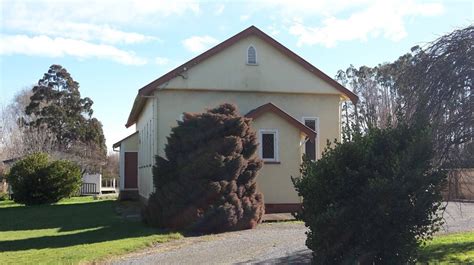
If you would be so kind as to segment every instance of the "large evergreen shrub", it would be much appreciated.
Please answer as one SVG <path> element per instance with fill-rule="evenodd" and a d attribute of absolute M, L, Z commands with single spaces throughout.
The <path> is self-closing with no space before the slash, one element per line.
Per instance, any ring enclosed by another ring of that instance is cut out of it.
<path fill-rule="evenodd" d="M 441 206 L 441 188 L 446 176 L 442 172 L 432 169 L 431 160 L 433 153 L 431 138 L 427 136 L 428 130 L 412 128 L 401 124 L 397 128 L 379 129 L 372 129 L 364 136 L 355 136 L 352 142 L 337 143 L 332 147 L 328 147 L 320 160 L 316 162 L 304 160 L 301 168 L 302 178 L 294 180 L 297 191 L 303 198 L 303 211 L 301 215 L 309 229 L 306 245 L 313 250 L 313 263 L 318 264 L 380 264 L 404 264 L 413 261 L 418 246 L 423 240 L 428 238 L 436 231 L 441 221 L 439 213 Z"/>
<path fill-rule="evenodd" d="M 65 197 L 69 197 L 79 189 L 81 182 L 81 169 L 73 162 L 62 160 L 50 162 L 46 153 L 35 153 L 20 160 L 13 165 L 8 175 L 8 181 L 12 188 L 13 192 L 13 200 L 18 203 L 29 205 L 49 203 L 54 203 Z"/>
<path fill-rule="evenodd" d="M 165 228 L 178 229 L 185 229 L 198 232 L 218 232 L 253 228 L 261 221 L 264 210 L 263 195 L 256 190 L 256 176 L 263 163 L 255 154 L 258 145 L 256 134 L 250 126 L 251 120 L 240 116 L 235 106 L 230 104 L 224 104 L 204 113 L 197 114 L 185 113 L 183 120 L 178 122 L 178 126 L 173 128 L 165 148 L 166 158 L 156 156 L 156 164 L 153 169 L 153 174 L 155 190 L 151 195 L 144 213 L 144 220 L 151 225 Z"/>

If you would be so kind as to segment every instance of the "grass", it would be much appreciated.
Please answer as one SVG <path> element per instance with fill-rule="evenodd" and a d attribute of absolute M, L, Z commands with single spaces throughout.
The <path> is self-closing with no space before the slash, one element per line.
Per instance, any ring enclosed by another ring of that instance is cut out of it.
<path fill-rule="evenodd" d="M 420 257 L 419 259 L 421 263 L 436 264 L 474 264 L 474 231 L 468 232 L 435 236 L 432 241 L 427 242 L 427 244 L 420 249 Z"/>
<path fill-rule="evenodd" d="M 18 205 L 11 201 L 0 201 L 0 264 L 70 264 L 87 263 L 104 260 L 119 255 L 134 251 L 158 243 L 182 237 L 179 233 L 168 233 L 145 226 L 139 221 L 126 220 L 116 213 L 115 208 L 118 202 L 111 200 L 95 200 L 91 197 L 78 197 L 65 200 L 53 205 L 29 206 Z"/>
<path fill-rule="evenodd" d="M 164 242 L 183 237 L 178 233 L 168 233 L 145 226 L 139 221 L 126 220 L 116 213 L 117 202 L 113 200 L 95 200 L 91 197 L 75 197 L 52 205 L 30 206 L 19 205 L 11 201 L 0 201 L 0 264 L 69 264 L 88 263 L 106 260 L 112 257 L 141 249 L 157 243 Z M 419 260 L 421 264 L 474 264 L 474 231 L 461 233 L 437 236 L 420 249 Z M 128 204 L 120 204 L 126 208 Z"/>

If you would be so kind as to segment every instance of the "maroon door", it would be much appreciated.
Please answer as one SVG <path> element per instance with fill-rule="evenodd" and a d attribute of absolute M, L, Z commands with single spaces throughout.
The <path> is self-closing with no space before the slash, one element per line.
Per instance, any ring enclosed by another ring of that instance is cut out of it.
<path fill-rule="evenodd" d="M 124 167 L 125 180 L 124 185 L 125 189 L 133 189 L 139 187 L 137 186 L 138 164 L 138 159 L 137 152 L 125 152 L 125 162 Z"/>

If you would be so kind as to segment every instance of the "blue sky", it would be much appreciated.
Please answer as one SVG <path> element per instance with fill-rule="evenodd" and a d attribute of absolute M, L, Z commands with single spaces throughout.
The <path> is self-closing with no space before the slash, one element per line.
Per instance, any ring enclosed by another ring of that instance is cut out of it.
<path fill-rule="evenodd" d="M 466 0 L 441 1 L 391 0 L 380 1 L 368 0 L 330 0 L 290 1 L 274 0 L 252 1 L 194 1 L 87 0 L 81 1 L 39 0 L 35 1 L 1 0 L 0 46 L 0 105 L 6 106 L 17 92 L 35 84 L 48 69 L 51 64 L 59 64 L 65 67 L 79 83 L 82 96 L 90 97 L 94 102 L 94 114 L 103 124 L 108 147 L 134 131 L 133 127 L 126 130 L 124 126 L 138 89 L 209 48 L 254 24 L 333 78 L 338 69 L 346 69 L 350 64 L 374 66 L 379 63 L 392 61 L 415 45 L 423 45 L 452 30 L 470 25 L 474 22 L 474 2 Z"/>

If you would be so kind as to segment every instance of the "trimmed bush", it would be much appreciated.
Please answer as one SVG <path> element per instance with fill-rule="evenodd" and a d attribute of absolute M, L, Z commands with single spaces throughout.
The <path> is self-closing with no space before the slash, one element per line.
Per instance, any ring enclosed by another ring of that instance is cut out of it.
<path fill-rule="evenodd" d="M 8 181 L 12 188 L 13 192 L 13 200 L 18 203 L 29 205 L 52 203 L 56 202 L 63 198 L 69 197 L 80 188 L 81 180 L 81 172 L 80 167 L 70 161 L 62 160 L 50 162 L 46 153 L 35 153 L 24 158 L 13 165 L 8 175 Z"/>
<path fill-rule="evenodd" d="M 319 161 L 314 162 L 304 159 L 301 169 L 302 178 L 293 180 L 297 191 L 303 198 L 303 208 L 301 217 L 309 228 L 307 246 L 313 250 L 313 263 L 321 264 L 404 264 L 413 262 L 419 244 L 436 232 L 442 220 L 439 212 L 441 208 L 441 191 L 445 178 L 445 174 L 432 168 L 431 161 L 433 154 L 431 137 L 427 137 L 428 131 L 423 129 L 411 128 L 405 125 L 400 125 L 396 128 L 380 129 L 372 129 L 364 136 L 355 136 L 353 142 L 337 143 L 332 147 L 328 147 Z"/>
<path fill-rule="evenodd" d="M 173 128 L 164 149 L 167 159 L 157 156 L 153 172 L 155 191 L 151 195 L 146 208 L 143 213 L 145 222 L 151 225 L 163 228 L 180 229 L 208 233 L 254 228 L 261 221 L 264 211 L 263 195 L 256 190 L 256 176 L 263 163 L 255 154 L 258 146 L 256 133 L 250 127 L 251 119 L 242 117 L 234 105 L 224 104 L 204 113 L 197 114 L 185 113 L 183 120 L 178 122 L 178 126 Z"/>

